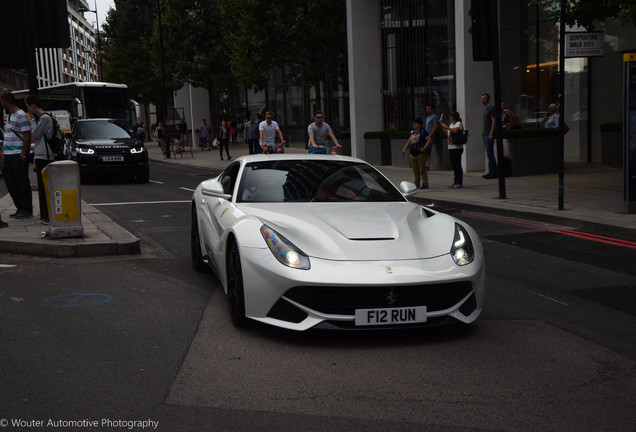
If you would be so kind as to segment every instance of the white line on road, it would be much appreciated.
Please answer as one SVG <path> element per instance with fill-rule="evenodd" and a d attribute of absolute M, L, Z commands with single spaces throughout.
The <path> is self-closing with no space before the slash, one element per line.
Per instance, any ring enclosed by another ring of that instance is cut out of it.
<path fill-rule="evenodd" d="M 194 189 L 187 188 L 183 187 L 180 187 L 180 189 L 187 191 L 193 192 L 196 190 Z"/>
<path fill-rule="evenodd" d="M 162 185 L 166 183 L 162 182 L 153 180 L 149 180 L 149 182 L 157 184 L 161 184 Z"/>
<path fill-rule="evenodd" d="M 90 204 L 95 207 L 106 206 L 110 206 L 133 205 L 156 204 L 173 204 L 171 203 L 179 204 L 190 203 L 190 200 L 177 200 L 173 201 L 157 201 L 135 202 L 130 202 L 108 203 L 104 203 Z"/>
<path fill-rule="evenodd" d="M 547 296 L 543 295 L 539 293 L 537 293 L 537 295 L 544 298 L 557 303 L 567 306 L 569 306 L 569 304 L 556 300 Z"/>

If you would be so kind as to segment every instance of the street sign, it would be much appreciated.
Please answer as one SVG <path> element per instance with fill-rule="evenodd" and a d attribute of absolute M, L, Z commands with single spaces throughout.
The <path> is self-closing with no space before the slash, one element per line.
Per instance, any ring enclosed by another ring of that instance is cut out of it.
<path fill-rule="evenodd" d="M 602 56 L 604 55 L 604 32 L 566 32 L 565 37 L 565 58 L 587 57 Z"/>

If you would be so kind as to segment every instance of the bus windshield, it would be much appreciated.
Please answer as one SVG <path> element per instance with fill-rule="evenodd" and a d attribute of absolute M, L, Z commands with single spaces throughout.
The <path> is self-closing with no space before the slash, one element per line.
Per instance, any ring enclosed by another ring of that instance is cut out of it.
<path fill-rule="evenodd" d="M 102 118 L 125 119 L 131 119 L 131 114 L 129 104 L 128 90 L 120 88 L 94 87 L 82 87 L 85 114 L 85 118 Z"/>

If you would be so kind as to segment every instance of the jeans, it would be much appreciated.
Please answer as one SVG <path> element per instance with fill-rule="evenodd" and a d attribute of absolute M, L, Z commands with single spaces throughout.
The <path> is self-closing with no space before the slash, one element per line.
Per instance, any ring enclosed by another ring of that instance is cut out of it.
<path fill-rule="evenodd" d="M 494 151 L 494 140 L 490 140 L 488 135 L 483 136 L 483 140 L 488 161 L 488 174 L 496 176 L 498 173 L 497 164 Z"/>
<path fill-rule="evenodd" d="M 219 146 L 220 152 L 220 158 L 223 159 L 223 151 L 224 147 L 229 161 L 230 156 L 229 151 L 229 138 L 222 138 L 221 137 Z"/>
<path fill-rule="evenodd" d="M 249 150 L 249 154 L 263 153 L 262 152 L 262 148 L 261 148 L 259 153 L 258 148 L 260 147 L 258 139 L 247 139 L 248 148 Z"/>
<path fill-rule="evenodd" d="M 22 160 L 19 154 L 17 155 L 5 155 L 2 171 L 7 188 L 17 210 L 23 212 L 32 213 L 33 209 L 32 200 L 32 193 L 28 171 L 29 167 L 29 163 Z"/>
<path fill-rule="evenodd" d="M 45 219 L 49 219 L 49 209 L 46 198 L 47 192 L 45 189 L 42 177 L 42 170 L 49 164 L 54 160 L 36 159 L 34 161 L 35 166 L 35 170 L 37 177 L 38 193 L 40 213 L 40 218 Z"/>
<path fill-rule="evenodd" d="M 463 147 L 458 149 L 449 149 L 449 153 L 451 162 L 454 172 L 454 184 L 463 185 L 463 171 L 461 163 L 462 156 L 463 152 Z"/>

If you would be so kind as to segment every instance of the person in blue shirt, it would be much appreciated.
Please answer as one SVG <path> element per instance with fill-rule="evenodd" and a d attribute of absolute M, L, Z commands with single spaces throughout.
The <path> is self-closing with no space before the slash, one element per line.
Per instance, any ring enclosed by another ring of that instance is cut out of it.
<path fill-rule="evenodd" d="M 427 104 L 425 108 L 426 108 L 426 113 L 425 128 L 427 132 L 431 137 L 432 141 L 435 139 L 437 130 L 439 125 L 438 118 L 434 111 L 434 108 L 432 104 Z M 430 170 L 430 166 L 432 150 L 432 145 L 426 152 L 427 161 L 426 159 L 426 170 L 429 171 Z"/>

